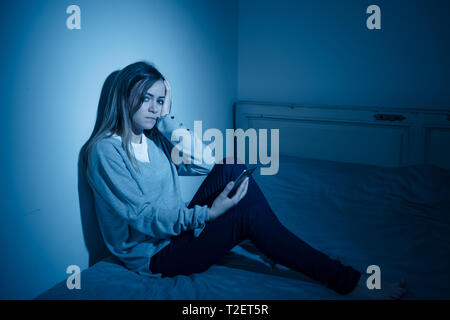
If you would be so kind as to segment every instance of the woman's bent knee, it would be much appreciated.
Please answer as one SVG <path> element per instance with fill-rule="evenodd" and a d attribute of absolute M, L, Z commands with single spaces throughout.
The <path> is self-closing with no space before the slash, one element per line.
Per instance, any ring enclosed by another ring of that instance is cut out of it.
<path fill-rule="evenodd" d="M 217 162 L 212 171 L 218 171 L 216 170 L 227 172 L 225 173 L 231 174 L 231 178 L 234 179 L 238 177 L 246 167 L 246 165 L 242 163 L 237 163 L 236 161 L 232 162 L 224 161 L 229 158 L 223 158 L 221 161 Z"/>

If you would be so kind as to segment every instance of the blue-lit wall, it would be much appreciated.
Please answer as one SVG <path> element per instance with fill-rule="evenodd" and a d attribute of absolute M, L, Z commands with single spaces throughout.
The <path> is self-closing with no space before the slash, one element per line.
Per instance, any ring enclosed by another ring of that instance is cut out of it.
<path fill-rule="evenodd" d="M 173 110 L 186 125 L 193 127 L 193 120 L 203 120 L 203 131 L 208 127 L 224 129 L 233 127 L 231 107 L 236 98 L 237 36 L 237 2 L 226 0 L 207 0 L 79 1 L 25 1 L 9 0 L 1 2 L 0 21 L 1 42 L 0 61 L 1 77 L 0 112 L 2 147 L 0 162 L 1 177 L 0 218 L 1 253 L 0 274 L 0 298 L 12 299 L 32 298 L 67 277 L 66 267 L 74 263 L 84 269 L 89 265 L 89 254 L 84 240 L 80 206 L 89 206 L 80 204 L 77 165 L 80 149 L 90 135 L 94 125 L 101 88 L 107 76 L 112 72 L 138 60 L 153 62 L 170 81 L 173 89 Z M 81 9 L 81 30 L 67 30 L 66 25 L 66 7 L 76 3 Z M 181 180 L 185 198 L 189 201 L 200 182 L 198 176 Z"/>
<path fill-rule="evenodd" d="M 450 109 L 450 25 L 448 21 L 450 0 L 314 0 L 308 1 L 290 0 L 239 0 L 238 95 L 239 100 L 253 100 L 294 103 L 308 105 L 332 105 L 428 108 Z M 377 4 L 381 10 L 381 30 L 370 30 L 366 29 L 367 6 Z"/>

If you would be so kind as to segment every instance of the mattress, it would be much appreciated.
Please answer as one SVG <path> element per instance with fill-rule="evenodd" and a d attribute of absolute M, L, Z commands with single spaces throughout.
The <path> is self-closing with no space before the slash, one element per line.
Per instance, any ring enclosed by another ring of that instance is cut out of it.
<path fill-rule="evenodd" d="M 381 280 L 394 282 L 402 278 L 406 278 L 409 291 L 403 299 L 450 299 L 450 171 L 431 165 L 422 165 L 393 168 L 285 156 L 281 156 L 278 174 L 271 176 L 262 176 L 255 172 L 254 177 L 281 223 L 295 234 L 314 247 L 331 256 L 337 256 L 344 265 L 351 265 L 364 273 L 369 265 L 379 265 L 381 272 Z M 202 273 L 157 279 L 144 277 L 128 270 L 114 257 L 109 257 L 81 272 L 81 290 L 68 290 L 64 280 L 39 295 L 36 299 L 202 299 L 214 300 L 229 299 L 237 300 L 343 299 L 350 298 L 338 294 L 304 275 L 283 266 L 275 264 L 248 241 L 244 241 L 233 249 L 218 262 Z"/>

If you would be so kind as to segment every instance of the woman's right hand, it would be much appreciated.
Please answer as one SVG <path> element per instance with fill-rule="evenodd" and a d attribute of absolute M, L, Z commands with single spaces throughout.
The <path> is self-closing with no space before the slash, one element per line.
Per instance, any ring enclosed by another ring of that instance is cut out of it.
<path fill-rule="evenodd" d="M 209 209 L 209 214 L 210 220 L 214 220 L 223 214 L 229 209 L 234 206 L 246 195 L 248 188 L 248 183 L 249 179 L 247 176 L 237 190 L 235 194 L 232 198 L 228 198 L 228 194 L 231 190 L 234 184 L 234 181 L 229 182 L 224 189 L 214 201 L 212 205 Z"/>

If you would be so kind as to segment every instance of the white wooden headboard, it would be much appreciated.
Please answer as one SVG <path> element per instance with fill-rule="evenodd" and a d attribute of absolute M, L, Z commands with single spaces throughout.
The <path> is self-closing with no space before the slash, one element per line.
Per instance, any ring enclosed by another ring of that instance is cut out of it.
<path fill-rule="evenodd" d="M 330 107 L 304 106 L 292 104 L 282 104 L 259 102 L 240 101 L 234 104 L 234 129 L 241 128 L 245 131 L 249 128 L 260 129 L 267 129 L 270 136 L 270 129 L 279 129 L 279 154 L 308 158 L 378 165 L 388 167 L 393 167 L 417 164 L 431 164 L 445 168 L 450 169 L 450 110 L 436 110 L 334 106 Z"/>

